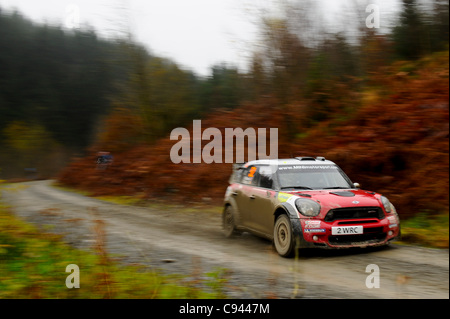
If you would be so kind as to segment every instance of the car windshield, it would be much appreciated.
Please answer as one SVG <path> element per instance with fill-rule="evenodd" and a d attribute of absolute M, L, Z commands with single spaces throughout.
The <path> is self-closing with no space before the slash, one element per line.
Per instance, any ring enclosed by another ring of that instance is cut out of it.
<path fill-rule="evenodd" d="M 281 189 L 296 188 L 305 190 L 306 189 L 345 189 L 352 188 L 351 182 L 345 174 L 335 165 L 286 165 L 278 167 L 278 177 Z"/>

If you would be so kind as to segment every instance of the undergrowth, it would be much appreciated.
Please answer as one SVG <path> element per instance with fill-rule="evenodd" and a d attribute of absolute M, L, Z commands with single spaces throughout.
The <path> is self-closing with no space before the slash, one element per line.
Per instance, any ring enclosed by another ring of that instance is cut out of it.
<path fill-rule="evenodd" d="M 401 226 L 402 234 L 402 242 L 412 244 L 435 248 L 449 248 L 449 214 L 441 214 L 435 215 L 428 212 L 421 212 L 415 216 L 402 222 Z"/>
<path fill-rule="evenodd" d="M 179 275 L 166 275 L 146 268 L 142 265 L 121 265 L 106 254 L 105 247 L 103 225 L 101 221 L 97 221 L 95 228 L 96 239 L 94 252 L 89 252 L 76 249 L 64 243 L 60 235 L 42 232 L 38 230 L 32 225 L 20 220 L 11 213 L 9 208 L 0 204 L 0 299 L 35 299 L 39 298 L 54 299 L 97 299 L 104 298 L 127 299 L 153 298 L 158 299 L 192 299 L 225 298 L 223 287 L 226 279 L 222 277 L 222 272 L 213 272 L 206 274 L 201 281 L 190 282 L 189 278 Z M 72 274 L 66 271 L 66 267 L 74 263 L 79 267 L 80 273 L 79 280 L 81 288 L 73 288 L 69 289 L 66 285 L 66 278 Z"/>

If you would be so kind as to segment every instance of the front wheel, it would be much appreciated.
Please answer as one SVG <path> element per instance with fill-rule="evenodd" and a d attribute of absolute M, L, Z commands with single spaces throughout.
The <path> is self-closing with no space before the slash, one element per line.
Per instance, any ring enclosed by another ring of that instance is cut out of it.
<path fill-rule="evenodd" d="M 286 215 L 282 214 L 277 219 L 275 223 L 274 230 L 274 242 L 275 248 L 279 255 L 283 257 L 289 257 L 293 256 L 295 244 L 292 232 L 291 224 L 289 219 Z"/>

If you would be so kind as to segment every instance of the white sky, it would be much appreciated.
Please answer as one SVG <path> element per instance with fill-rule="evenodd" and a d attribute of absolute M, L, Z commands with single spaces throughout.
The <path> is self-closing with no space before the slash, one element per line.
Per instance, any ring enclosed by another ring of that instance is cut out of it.
<path fill-rule="evenodd" d="M 74 4 L 78 10 L 79 21 L 81 25 L 88 24 L 104 35 L 129 29 L 137 41 L 145 45 L 152 53 L 172 59 L 183 67 L 191 69 L 202 75 L 208 75 L 211 66 L 222 62 L 243 67 L 255 41 L 257 29 L 254 23 L 255 17 L 251 14 L 256 7 L 267 6 L 275 0 L 57 0 L 0 0 L 0 8 L 8 10 L 17 9 L 25 16 L 35 21 L 63 25 L 74 21 Z M 338 12 L 353 2 L 363 2 L 368 0 L 318 0 L 327 12 Z M 382 12 L 392 12 L 393 5 L 399 0 L 373 0 L 368 2 L 380 4 Z"/>

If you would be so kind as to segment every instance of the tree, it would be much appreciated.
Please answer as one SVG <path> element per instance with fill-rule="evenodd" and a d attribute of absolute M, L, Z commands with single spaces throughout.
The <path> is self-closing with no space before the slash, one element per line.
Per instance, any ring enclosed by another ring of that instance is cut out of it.
<path fill-rule="evenodd" d="M 416 0 L 402 0 L 403 9 L 400 15 L 400 20 L 398 25 L 393 29 L 393 37 L 395 49 L 399 57 L 410 60 L 417 59 L 425 53 L 425 25 Z"/>
<path fill-rule="evenodd" d="M 433 5 L 433 11 L 430 16 L 429 21 L 431 25 L 430 36 L 430 46 L 432 51 L 439 51 L 448 48 L 449 34 L 449 0 L 434 0 Z"/>

